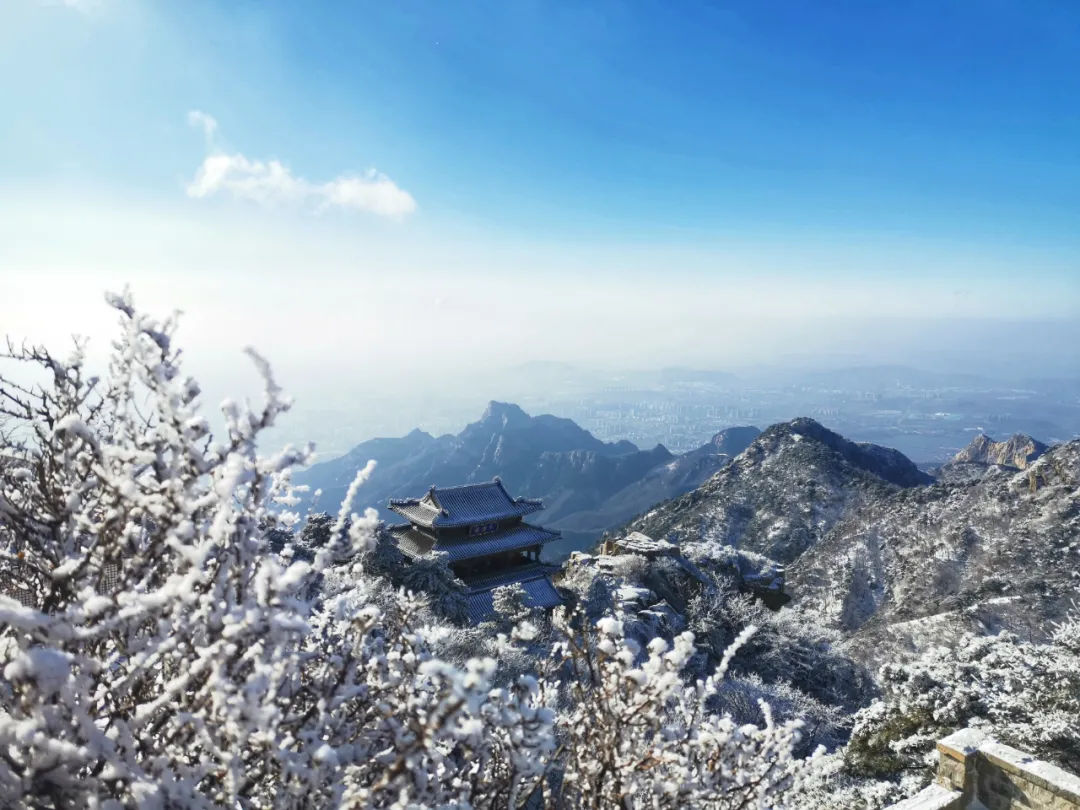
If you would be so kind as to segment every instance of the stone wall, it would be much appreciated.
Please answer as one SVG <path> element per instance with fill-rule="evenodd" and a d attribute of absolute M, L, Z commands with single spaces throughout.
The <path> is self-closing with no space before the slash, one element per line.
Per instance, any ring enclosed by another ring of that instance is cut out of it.
<path fill-rule="evenodd" d="M 988 810 L 1009 810 L 1013 808 L 1034 808 L 1038 810 L 1080 810 L 1080 778 L 1048 764 L 1034 759 L 1017 750 L 989 740 L 978 748 L 976 793 Z"/>
<path fill-rule="evenodd" d="M 910 799 L 893 806 L 892 810 L 964 810 L 968 808 L 983 808 L 987 810 L 1080 810 L 1080 777 L 1029 756 L 1023 752 L 997 742 L 975 729 L 965 729 L 938 741 L 939 766 L 935 783 Z"/>

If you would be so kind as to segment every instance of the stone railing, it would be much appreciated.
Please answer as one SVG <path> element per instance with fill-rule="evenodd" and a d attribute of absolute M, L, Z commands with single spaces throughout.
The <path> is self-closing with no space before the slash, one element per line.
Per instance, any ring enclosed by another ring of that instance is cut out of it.
<path fill-rule="evenodd" d="M 1080 810 L 1080 777 L 997 742 L 976 729 L 965 729 L 938 741 L 939 766 L 935 782 L 914 797 L 893 806 L 890 810 L 1010 810 L 1017 807 L 1032 810 Z"/>

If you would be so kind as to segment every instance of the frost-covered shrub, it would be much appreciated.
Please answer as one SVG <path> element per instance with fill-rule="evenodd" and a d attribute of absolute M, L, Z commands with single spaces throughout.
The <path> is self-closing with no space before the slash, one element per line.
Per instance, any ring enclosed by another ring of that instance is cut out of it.
<path fill-rule="evenodd" d="M 954 647 L 932 647 L 913 663 L 884 665 L 879 676 L 886 695 L 858 714 L 847 758 L 851 773 L 876 777 L 922 771 L 932 766 L 934 741 L 964 726 L 980 727 L 996 738 L 1075 771 L 1080 770 L 1080 619 L 1072 612 L 1062 624 L 1054 628 L 1047 645 L 1023 641 L 1007 631 L 994 636 L 965 635 Z"/>
<path fill-rule="evenodd" d="M 307 450 L 287 450 L 270 458 L 257 455 L 254 440 L 288 406 L 263 363 L 255 358 L 266 379 L 266 400 L 257 412 L 226 402 L 226 440 L 215 443 L 196 409 L 198 387 L 180 374 L 170 323 L 159 325 L 135 313 L 128 298 L 115 298 L 125 326 L 105 382 L 85 379 L 80 355 L 61 363 L 39 349 L 16 353 L 16 358 L 48 369 L 51 383 L 36 389 L 3 382 L 0 408 L 17 429 L 5 451 L 24 463 L 0 477 L 0 522 L 24 566 L 41 574 L 45 585 L 28 605 L 11 598 L 11 581 L 0 599 L 0 742 L 0 804 L 51 807 L 317 807 L 353 799 L 358 806 L 388 806 L 403 796 L 413 805 L 469 801 L 478 781 L 489 787 L 479 806 L 499 806 L 540 779 L 552 747 L 552 717 L 535 680 L 492 691 L 493 661 L 478 660 L 459 670 L 430 656 L 428 631 L 416 623 L 418 600 L 399 594 L 393 616 L 371 604 L 360 563 L 344 563 L 371 546 L 375 517 L 338 515 L 331 541 L 311 561 L 286 564 L 269 550 L 268 525 L 296 522 L 286 510 L 295 500 L 284 487 L 289 466 L 309 460 Z M 317 606 L 304 596 L 313 577 L 327 575 Z"/>
<path fill-rule="evenodd" d="M 596 620 L 611 612 L 614 602 L 613 592 L 621 583 L 621 579 L 600 573 L 593 566 L 570 566 L 558 584 L 571 593 L 586 615 L 591 620 Z"/>
<path fill-rule="evenodd" d="M 805 724 L 799 755 L 823 745 L 831 750 L 845 744 L 851 731 L 851 714 L 866 704 L 875 691 L 869 673 L 840 651 L 840 636 L 787 610 L 772 611 L 751 595 L 741 592 L 737 564 L 747 564 L 737 551 L 727 556 L 717 555 L 699 566 L 704 583 L 671 558 L 648 560 L 640 555 L 620 555 L 604 558 L 602 566 L 592 563 L 571 565 L 561 584 L 576 594 L 588 617 L 595 619 L 625 606 L 617 615 L 623 623 L 623 632 L 644 648 L 657 635 L 670 642 L 683 628 L 649 622 L 654 604 L 682 598 L 684 605 L 678 615 L 697 639 L 697 655 L 688 662 L 687 671 L 705 678 L 747 626 L 758 629 L 730 664 L 734 679 L 725 684 L 712 705 L 719 713 L 730 713 L 738 722 L 760 722 L 759 699 L 768 702 L 779 719 L 804 718 Z M 640 602 L 626 603 L 624 594 L 635 589 L 648 589 L 652 595 Z M 757 557 L 754 570 L 769 570 L 769 561 Z"/>
<path fill-rule="evenodd" d="M 628 583 L 638 585 L 644 581 L 650 563 L 647 558 L 639 554 L 620 554 L 607 557 L 608 567 L 612 575 L 619 578 Z"/>
<path fill-rule="evenodd" d="M 774 560 L 752 551 L 721 543 L 696 541 L 687 543 L 683 547 L 684 553 L 701 569 L 710 573 L 715 577 L 733 576 L 738 582 L 744 578 L 757 576 L 772 577 L 777 573 L 778 563 Z"/>
<path fill-rule="evenodd" d="M 405 588 L 411 592 L 427 594 L 432 610 L 439 616 L 460 625 L 468 620 L 468 611 L 465 587 L 448 565 L 446 552 L 434 552 L 424 557 L 414 560 L 404 568 L 402 582 Z"/>
<path fill-rule="evenodd" d="M 1080 619 L 1075 612 L 1051 631 L 1048 643 L 1031 643 L 1005 632 L 994 636 L 965 635 L 953 648 L 931 647 L 912 663 L 885 665 L 879 674 L 885 694 L 855 715 L 853 734 L 847 747 L 829 756 L 799 797 L 800 804 L 810 810 L 839 807 L 861 810 L 878 810 L 917 792 L 929 782 L 937 763 L 935 741 L 963 727 L 980 727 L 991 736 L 1076 772 L 1080 766 Z"/>
<path fill-rule="evenodd" d="M 326 512 L 320 512 L 309 515 L 295 542 L 296 551 L 294 553 L 298 559 L 313 560 L 318 551 L 328 546 L 332 540 L 335 517 Z"/>
<path fill-rule="evenodd" d="M 894 781 L 859 778 L 850 774 L 845 767 L 843 751 L 827 755 L 819 761 L 819 767 L 804 784 L 798 796 L 798 810 L 882 810 L 918 793 L 926 784 L 926 780 L 916 775 L 907 774 Z"/>
<path fill-rule="evenodd" d="M 521 583 L 511 583 L 513 584 L 496 588 L 492 591 L 493 605 L 494 610 L 501 622 L 514 625 L 528 618 L 532 611 L 527 604 L 527 595 Z"/>
<path fill-rule="evenodd" d="M 362 552 L 361 560 L 365 573 L 369 576 L 384 577 L 396 587 L 401 587 L 404 583 L 406 573 L 409 565 L 405 557 L 381 523 L 375 534 L 375 542 L 367 549 Z"/>
<path fill-rule="evenodd" d="M 292 558 L 312 562 L 320 550 L 329 546 L 337 531 L 349 532 L 351 521 L 347 518 L 342 528 L 335 529 L 337 517 L 326 512 L 319 512 L 308 515 L 299 534 L 289 533 Z M 405 558 L 381 523 L 375 532 L 375 541 L 362 551 L 365 571 L 370 575 L 385 576 L 396 585 L 400 585 L 404 575 Z M 271 532 L 281 532 L 278 528 Z"/>
<path fill-rule="evenodd" d="M 801 740 L 796 752 L 800 756 L 807 756 L 820 746 L 832 751 L 846 744 L 850 729 L 850 716 L 839 707 L 821 702 L 786 681 L 767 682 L 756 672 L 751 671 L 745 675 L 729 675 L 710 708 L 718 713 L 729 715 L 740 723 L 760 723 L 762 702 L 767 703 L 776 719 L 798 719 L 802 721 Z"/>
<path fill-rule="evenodd" d="M 688 626 L 700 640 L 701 645 L 716 660 L 746 626 L 756 626 L 759 630 L 733 664 L 733 672 L 757 675 L 766 683 L 789 683 L 819 703 L 840 708 L 848 715 L 864 705 L 874 693 L 874 685 L 868 672 L 840 650 L 841 638 L 837 632 L 807 620 L 805 616 L 786 610 L 772 611 L 752 596 L 736 591 L 717 588 L 692 599 L 687 609 Z"/>
<path fill-rule="evenodd" d="M 37 365 L 50 376 L 41 387 L 23 387 L 0 378 L 0 414 L 8 419 L 0 484 L 0 560 L 0 805 L 60 808 L 473 808 L 517 808 L 540 789 L 547 807 L 779 807 L 814 769 L 814 762 L 797 759 L 798 722 L 775 723 L 763 705 L 764 726 L 741 725 L 709 709 L 732 655 L 708 679 L 682 679 L 694 650 L 692 634 L 650 644 L 645 656 L 613 620 L 557 616 L 553 624 L 554 655 L 530 673 L 502 682 L 494 655 L 473 657 L 456 665 L 434 654 L 455 629 L 430 624 L 425 603 L 365 570 L 376 551 L 377 515 L 350 515 L 348 497 L 333 522 L 324 519 L 308 560 L 295 559 L 287 537 L 298 521 L 288 470 L 311 459 L 307 448 L 262 457 L 255 441 L 289 406 L 260 357 L 251 354 L 265 381 L 265 402 L 257 409 L 226 402 L 224 439 L 215 442 L 197 408 L 198 386 L 181 374 L 171 321 L 160 324 L 138 314 L 127 295 L 112 298 L 123 327 L 105 381 L 86 378 L 81 353 L 61 362 L 42 350 L 15 351 L 11 359 Z M 444 603 L 458 598 L 444 560 L 405 570 Z M 535 645 L 542 630 L 526 622 L 492 642 L 510 658 Z M 350 488 L 350 498 L 372 470 L 369 463 Z"/>
<path fill-rule="evenodd" d="M 598 621 L 596 636 L 561 623 L 562 638 L 556 648 L 569 678 L 570 707 L 559 719 L 566 751 L 558 794 L 560 805 L 602 807 L 646 806 L 678 808 L 739 808 L 784 806 L 784 796 L 797 793 L 816 766 L 815 759 L 797 759 L 793 752 L 799 741 L 800 722 L 776 723 L 767 704 L 761 704 L 764 726 L 739 725 L 731 718 L 709 710 L 735 652 L 754 632 L 751 627 L 735 642 L 712 675 L 687 686 L 679 675 L 694 655 L 693 634 L 681 633 L 671 645 L 659 638 L 652 640 L 645 651 L 624 635 L 623 623 L 611 617 Z"/>

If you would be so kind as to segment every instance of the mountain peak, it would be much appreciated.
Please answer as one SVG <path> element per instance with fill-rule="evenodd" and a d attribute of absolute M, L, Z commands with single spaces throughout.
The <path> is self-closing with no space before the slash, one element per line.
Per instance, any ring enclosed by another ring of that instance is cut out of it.
<path fill-rule="evenodd" d="M 484 425 L 499 424 L 503 427 L 512 427 L 528 424 L 532 419 L 519 405 L 492 400 L 488 404 L 480 421 Z"/>
<path fill-rule="evenodd" d="M 808 417 L 797 417 L 786 423 L 781 423 L 781 427 L 785 426 L 792 432 L 823 440 L 843 439 L 843 437 L 827 428 L 812 418 Z"/>
<path fill-rule="evenodd" d="M 897 450 L 865 442 L 853 442 L 825 427 L 815 420 L 807 417 L 800 417 L 770 427 L 751 445 L 775 446 L 776 441 L 792 435 L 797 441 L 806 438 L 825 446 L 836 453 L 848 463 L 890 483 L 902 487 L 911 487 L 932 483 L 932 477 L 917 468 L 913 462 Z"/>
<path fill-rule="evenodd" d="M 826 428 L 814 419 L 807 417 L 798 417 L 787 421 L 774 424 L 765 429 L 753 444 L 762 446 L 770 445 L 778 439 L 793 436 L 809 438 L 834 448 L 838 447 L 848 440 L 836 433 Z"/>
<path fill-rule="evenodd" d="M 769 426 L 748 447 L 690 494 L 655 507 L 629 526 L 652 537 L 673 537 L 685 542 L 701 542 L 710 547 L 732 546 L 764 555 L 787 565 L 821 540 L 844 515 L 862 503 L 880 500 L 901 489 L 930 484 L 933 479 L 919 470 L 908 458 L 894 449 L 850 441 L 807 417 Z"/>
<path fill-rule="evenodd" d="M 1049 447 L 1026 434 L 1018 433 L 999 443 L 985 434 L 980 434 L 974 438 L 970 444 L 953 458 L 953 463 L 972 463 L 1007 466 L 1019 469 L 1026 469 L 1035 460 L 1045 453 Z"/>

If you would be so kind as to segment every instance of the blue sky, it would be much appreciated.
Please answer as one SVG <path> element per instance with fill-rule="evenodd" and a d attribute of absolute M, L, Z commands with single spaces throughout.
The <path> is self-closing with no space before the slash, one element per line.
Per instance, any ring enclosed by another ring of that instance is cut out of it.
<path fill-rule="evenodd" d="M 3 173 L 30 180 L 78 178 L 145 194 L 168 194 L 200 145 L 182 127 L 188 109 L 207 110 L 245 154 L 278 155 L 303 173 L 319 176 L 373 163 L 419 197 L 432 224 L 468 222 L 532 238 L 540 228 L 558 238 L 693 238 L 850 230 L 962 240 L 1011 240 L 1076 248 L 1080 205 L 1080 9 L 1068 3 L 996 2 L 698 2 L 580 2 L 140 3 L 135 0 L 84 0 L 86 15 L 15 0 L 17 21 L 4 38 L 4 94 L 18 114 L 2 140 Z"/>
<path fill-rule="evenodd" d="M 734 354 L 700 350 L 719 323 L 840 321 L 844 316 L 1076 318 L 1080 312 L 1080 5 L 1028 0 L 909 0 L 903 3 L 604 0 L 477 0 L 473 2 L 153 2 L 149 0 L 10 0 L 0 11 L 0 214 L 0 259 L 20 280 L 6 320 L 31 331 L 43 326 L 23 313 L 45 283 L 72 313 L 96 287 L 130 281 L 156 306 L 179 299 L 209 349 L 229 337 L 212 329 L 227 298 L 251 293 L 262 316 L 232 325 L 292 356 L 270 325 L 290 317 L 339 344 L 370 347 L 355 362 L 375 364 L 440 340 L 465 350 L 497 342 L 504 357 L 659 358 L 691 347 L 698 361 L 730 362 Z M 443 311 L 403 330 L 394 306 L 419 299 Z M 364 327 L 339 302 L 365 300 Z M 655 327 L 647 339 L 624 325 L 644 318 Z M 492 316 L 511 299 L 524 317 Z M 776 344 L 805 342 L 805 334 L 791 328 Z"/>

